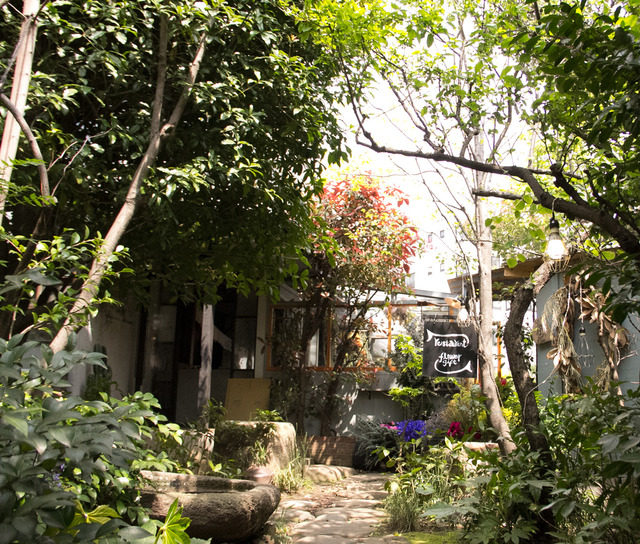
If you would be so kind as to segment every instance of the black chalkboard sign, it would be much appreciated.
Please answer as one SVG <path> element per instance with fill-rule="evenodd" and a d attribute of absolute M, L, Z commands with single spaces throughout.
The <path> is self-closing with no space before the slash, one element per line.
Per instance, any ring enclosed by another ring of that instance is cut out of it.
<path fill-rule="evenodd" d="M 423 375 L 427 377 L 475 378 L 477 374 L 477 336 L 473 326 L 462 327 L 456 322 L 426 321 L 424 327 L 423 360 Z"/>

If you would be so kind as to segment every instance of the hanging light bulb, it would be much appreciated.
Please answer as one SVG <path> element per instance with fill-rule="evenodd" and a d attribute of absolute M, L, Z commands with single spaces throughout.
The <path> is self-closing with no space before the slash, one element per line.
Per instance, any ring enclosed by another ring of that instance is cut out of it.
<path fill-rule="evenodd" d="M 458 311 L 457 318 L 457 322 L 461 325 L 468 325 L 470 316 L 468 308 L 464 306 Z"/>
<path fill-rule="evenodd" d="M 549 231 L 548 242 L 545 253 L 551 260 L 561 260 L 566 254 L 566 249 L 559 231 L 559 224 L 553 212 L 549 224 Z"/>
<path fill-rule="evenodd" d="M 468 326 L 470 323 L 469 300 L 470 298 L 468 292 L 468 288 L 466 284 L 463 287 L 459 310 L 456 318 L 459 325 L 464 326 Z"/>

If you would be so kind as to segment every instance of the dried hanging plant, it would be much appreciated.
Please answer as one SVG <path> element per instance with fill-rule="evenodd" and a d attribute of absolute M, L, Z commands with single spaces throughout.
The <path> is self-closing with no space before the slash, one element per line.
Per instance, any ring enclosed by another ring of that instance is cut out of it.
<path fill-rule="evenodd" d="M 628 331 L 618 323 L 614 322 L 603 310 L 606 298 L 601 292 L 592 287 L 584 288 L 578 277 L 571 277 L 568 282 L 551 296 L 545 305 L 542 314 L 534 325 L 535 341 L 540 342 L 551 340 L 553 347 L 547 354 L 547 358 L 554 361 L 554 371 L 560 375 L 567 393 L 578 392 L 582 385 L 582 370 L 573 341 L 574 331 L 574 323 L 577 317 L 592 323 L 597 323 L 598 341 L 606 358 L 597 368 L 594 378 L 601 388 L 607 389 L 611 382 L 618 380 L 618 366 L 621 360 L 622 351 L 629 346 Z"/>
<path fill-rule="evenodd" d="M 575 318 L 575 304 L 571 292 L 570 285 L 565 285 L 554 293 L 545 304 L 540 320 L 542 327 L 548 330 L 553 347 L 547 354 L 547 358 L 553 360 L 555 371 L 561 376 L 566 393 L 578 392 L 582 384 L 582 372 L 573 341 L 573 325 Z"/>
<path fill-rule="evenodd" d="M 611 382 L 619 379 L 618 370 L 623 350 L 629 347 L 629 338 L 628 331 L 618 323 L 614 322 L 609 315 L 605 313 L 603 309 L 607 298 L 600 292 L 591 288 L 587 294 L 583 292 L 581 318 L 597 324 L 598 336 L 598 342 L 605 356 L 604 361 L 598 366 L 595 376 L 596 383 L 603 389 L 608 389 Z"/>

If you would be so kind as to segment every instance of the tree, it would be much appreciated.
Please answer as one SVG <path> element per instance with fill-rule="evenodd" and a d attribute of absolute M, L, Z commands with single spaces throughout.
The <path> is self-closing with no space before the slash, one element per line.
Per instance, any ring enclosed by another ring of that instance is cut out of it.
<path fill-rule="evenodd" d="M 419 249 L 420 244 L 417 229 L 400 208 L 408 203 L 407 195 L 396 188 L 384 185 L 369 173 L 365 174 L 340 174 L 328 182 L 314 209 L 320 232 L 313 240 L 313 250 L 307 257 L 307 282 L 298 290 L 303 306 L 303 318 L 294 359 L 284 369 L 297 376 L 301 403 L 298 409 L 298 425 L 302 429 L 307 352 L 310 341 L 327 319 L 333 319 L 332 335 L 333 355 L 322 396 L 321 423 L 321 434 L 328 435 L 337 407 L 337 391 L 347 371 L 371 368 L 371 362 L 367 355 L 366 332 L 371 330 L 368 314 L 378 293 L 388 296 L 403 289 L 411 260 Z"/>
<path fill-rule="evenodd" d="M 621 293 L 627 295 L 637 284 L 640 247 L 635 206 L 637 169 L 637 71 L 632 68 L 638 57 L 638 29 L 633 5 L 627 2 L 614 9 L 601 2 L 567 3 L 505 2 L 476 5 L 457 3 L 445 7 L 408 1 L 399 3 L 391 14 L 378 2 L 336 5 L 328 1 L 315 4 L 320 14 L 312 18 L 315 26 L 328 34 L 327 47 L 333 47 L 342 62 L 343 84 L 353 108 L 359 142 L 375 151 L 430 161 L 433 165 L 449 165 L 492 175 L 491 188 L 478 188 L 477 196 L 514 197 L 493 188 L 498 177 L 507 176 L 527 187 L 519 197 L 592 227 L 592 232 L 604 235 L 611 241 L 595 249 L 619 249 L 626 258 Z M 374 100 L 383 90 L 394 99 L 393 122 L 401 130 L 393 132 L 388 124 L 380 131 L 380 113 L 390 110 Z M 537 139 L 540 153 L 532 155 L 517 141 L 524 125 Z M 488 153 L 478 157 L 471 142 L 480 136 L 488 147 Z M 608 270 L 592 274 L 591 282 L 612 275 L 611 261 Z M 621 316 L 631 305 L 618 304 Z M 604 253 L 605 258 L 616 257 L 616 252 Z M 605 288 L 611 289 L 611 279 L 605 281 Z"/>
<path fill-rule="evenodd" d="M 16 258 L 4 247 L 5 276 L 23 272 L 38 241 L 64 235 L 65 228 L 82 232 L 89 224 L 94 235 L 107 233 L 95 247 L 93 264 L 81 281 L 71 273 L 64 286 L 73 286 L 71 316 L 52 346 L 61 348 L 100 291 L 103 275 L 121 244 L 129 247 L 132 264 L 142 287 L 151 278 L 161 279 L 172 288 L 173 295 L 212 301 L 220 283 L 273 294 L 284 277 L 295 271 L 297 249 L 304 247 L 313 226 L 309 220 L 310 198 L 320 190 L 319 174 L 328 151 L 329 162 L 341 156 L 341 141 L 328 88 L 335 73 L 331 60 L 312 42 L 299 39 L 292 4 L 275 0 L 256 2 L 236 0 L 211 4 L 179 1 L 102 3 L 88 0 L 79 5 L 61 1 L 47 2 L 37 14 L 38 34 L 33 77 L 24 118 L 42 153 L 54 198 L 24 197 L 28 187 L 35 196 L 41 194 L 34 173 L 38 163 L 24 141 L 19 148 L 4 216 L 6 232 L 32 240 Z M 13 48 L 20 39 L 20 14 L 13 2 L 4 2 L 0 53 L 5 71 L 0 91 L 8 90 Z M 26 315 L 22 326 L 33 322 L 28 305 L 14 301 Z M 44 205 L 36 214 L 30 200 Z M 56 299 L 49 294 L 35 304 Z M 9 99 L 3 102 L 13 114 Z"/>

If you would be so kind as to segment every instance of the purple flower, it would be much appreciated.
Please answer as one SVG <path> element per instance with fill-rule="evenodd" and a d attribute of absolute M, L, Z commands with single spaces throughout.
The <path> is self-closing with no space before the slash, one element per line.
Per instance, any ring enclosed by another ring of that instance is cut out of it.
<path fill-rule="evenodd" d="M 426 422 L 421 420 L 405 420 L 396 424 L 398 434 L 407 442 L 425 436 L 427 431 L 426 426 Z"/>

